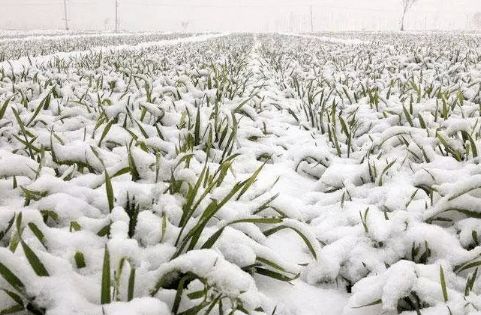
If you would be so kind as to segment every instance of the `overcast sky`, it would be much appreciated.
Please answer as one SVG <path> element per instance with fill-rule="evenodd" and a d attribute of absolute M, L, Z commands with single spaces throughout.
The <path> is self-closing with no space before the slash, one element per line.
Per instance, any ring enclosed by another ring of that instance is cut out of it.
<path fill-rule="evenodd" d="M 120 29 L 130 31 L 152 30 L 161 31 L 277 31 L 307 32 L 311 29 L 310 14 L 312 5 L 312 23 L 315 31 L 336 30 L 398 30 L 401 11 L 401 0 L 243 0 L 116 0 L 120 3 L 118 8 Z M 410 12 L 406 20 L 407 29 L 415 30 L 434 29 L 474 29 L 473 17 L 474 13 L 481 11 L 481 0 L 418 0 Z M 64 13 L 63 0 L 0 0 L 0 29 L 62 29 L 64 25 Z M 83 30 L 110 30 L 114 28 L 115 0 L 66 0 L 70 29 Z"/>

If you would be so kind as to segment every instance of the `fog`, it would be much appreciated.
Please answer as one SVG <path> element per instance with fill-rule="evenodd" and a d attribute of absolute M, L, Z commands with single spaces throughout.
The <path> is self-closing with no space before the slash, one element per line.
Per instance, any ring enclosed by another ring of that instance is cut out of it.
<path fill-rule="evenodd" d="M 177 0 L 173 1 L 159 0 L 118 0 L 118 26 L 120 31 L 182 31 L 187 32 L 210 31 L 288 32 L 327 31 L 366 30 L 398 30 L 401 16 L 401 0 L 324 0 L 314 1 L 294 0 L 290 1 L 258 0 Z M 406 23 L 406 30 L 469 30 L 478 28 L 475 17 L 476 13 L 481 11 L 481 0 L 418 0 L 407 14 Z M 0 29 L 62 29 L 66 27 L 64 19 L 64 0 L 0 0 Z M 73 30 L 98 30 L 107 31 L 115 29 L 116 0 L 66 0 L 68 27 Z"/>

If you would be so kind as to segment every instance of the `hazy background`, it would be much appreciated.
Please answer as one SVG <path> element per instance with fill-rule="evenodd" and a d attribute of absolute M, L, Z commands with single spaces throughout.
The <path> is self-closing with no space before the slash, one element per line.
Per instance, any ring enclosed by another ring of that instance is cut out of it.
<path fill-rule="evenodd" d="M 134 31 L 214 31 L 307 32 L 311 29 L 311 11 L 314 31 L 377 30 L 398 30 L 401 13 L 401 0 L 320 0 L 316 1 L 294 0 L 169 0 L 118 0 L 119 30 Z M 406 20 L 406 30 L 469 30 L 481 28 L 475 21 L 475 14 L 481 11 L 481 0 L 419 0 L 408 13 Z M 0 29 L 61 29 L 65 28 L 64 15 L 64 0 L 0 0 Z M 115 0 L 67 0 L 69 27 L 74 30 L 113 30 L 115 26 Z"/>

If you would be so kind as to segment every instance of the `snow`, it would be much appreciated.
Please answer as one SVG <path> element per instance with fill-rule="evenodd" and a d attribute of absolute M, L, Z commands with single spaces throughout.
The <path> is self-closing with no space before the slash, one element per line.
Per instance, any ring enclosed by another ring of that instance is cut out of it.
<path fill-rule="evenodd" d="M 280 314 L 305 315 L 321 315 L 340 314 L 343 312 L 343 308 L 347 301 L 347 294 L 340 293 L 336 290 L 319 288 L 308 285 L 302 281 L 297 280 L 292 282 L 293 285 L 284 283 L 278 283 L 266 277 L 260 276 L 258 280 L 258 286 L 267 296 L 280 302 L 276 310 Z"/>
<path fill-rule="evenodd" d="M 16 59 L 0 62 L 0 68 L 10 71 L 18 72 L 22 71 L 24 66 L 30 66 L 30 60 L 39 63 L 47 63 L 51 60 L 57 58 L 67 59 L 70 57 L 79 57 L 94 52 L 104 52 L 125 50 L 130 51 L 134 51 L 136 50 L 167 45 L 175 45 L 180 43 L 189 42 L 205 41 L 210 38 L 214 38 L 227 35 L 227 33 L 220 34 L 212 34 L 198 35 L 182 38 L 170 39 L 158 41 L 153 41 L 141 42 L 136 45 L 122 45 L 100 46 L 91 47 L 87 50 L 81 51 L 59 52 L 53 54 L 36 57 L 33 58 L 23 57 Z"/>
<path fill-rule="evenodd" d="M 453 34 L 268 34 L 200 34 L 192 36 L 149 34 L 79 34 L 74 37 L 79 48 L 104 39 L 106 44 L 82 50 L 53 51 L 33 57 L 7 60 L 0 67 L 0 147 L 0 233 L 0 263 L 17 275 L 27 288 L 17 293 L 53 314 L 167 314 L 183 312 L 203 302 L 218 304 L 211 311 L 238 314 L 316 315 L 413 314 L 416 308 L 405 301 L 419 301 L 422 314 L 472 314 L 481 308 L 481 286 L 478 279 L 466 290 L 481 256 L 481 171 L 477 154 L 480 135 L 479 90 L 480 39 Z M 36 46 L 49 41 L 66 42 L 65 33 L 0 39 L 6 47 L 16 47 L 18 41 Z M 106 248 L 109 252 L 112 301 L 102 305 L 100 299 Z M 49 272 L 48 277 L 36 274 L 24 244 L 28 245 Z M 0 310 L 14 302 L 5 294 L 1 294 Z M 18 290 L 5 280 L 0 274 L 0 289 Z M 82 254 L 86 266 L 78 266 L 78 252 Z M 133 284 L 133 296 L 128 300 L 128 287 Z M 5 100 L 11 98 L 10 104 L 1 112 Z M 448 298 L 443 293 L 441 269 Z M 41 103 L 51 94 L 51 104 Z M 254 181 L 248 179 L 261 167 Z M 134 37 L 134 45 L 122 42 Z M 24 243 L 14 247 L 20 235 Z M 166 39 L 149 41 L 154 35 Z"/>
<path fill-rule="evenodd" d="M 344 44 L 349 45 L 357 45 L 366 44 L 369 42 L 363 40 L 346 38 L 339 38 L 327 36 L 322 36 L 314 35 L 316 36 L 310 35 L 304 35 L 292 33 L 280 33 L 282 34 L 290 36 L 295 36 L 304 38 L 313 39 L 325 42 L 336 43 Z"/>

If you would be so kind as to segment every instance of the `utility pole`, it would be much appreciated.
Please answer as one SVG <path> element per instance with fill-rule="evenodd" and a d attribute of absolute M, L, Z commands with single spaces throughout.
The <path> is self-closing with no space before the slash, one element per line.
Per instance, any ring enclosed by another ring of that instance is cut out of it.
<path fill-rule="evenodd" d="M 65 30 L 69 31 L 68 18 L 67 1 L 68 0 L 64 0 L 64 16 L 65 26 Z"/>
<path fill-rule="evenodd" d="M 119 27 L 118 18 L 118 12 L 119 4 L 118 0 L 115 0 L 115 33 L 119 32 L 118 31 L 118 25 Z"/>
<path fill-rule="evenodd" d="M 314 32 L 313 27 L 313 7 L 314 6 L 310 5 L 310 32 L 312 33 Z"/>

